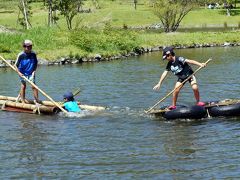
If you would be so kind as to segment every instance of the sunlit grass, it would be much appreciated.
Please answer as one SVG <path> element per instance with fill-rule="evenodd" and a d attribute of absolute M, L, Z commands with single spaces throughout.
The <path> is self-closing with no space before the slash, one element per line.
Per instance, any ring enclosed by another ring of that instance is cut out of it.
<path fill-rule="evenodd" d="M 141 44 L 145 47 L 164 46 L 171 45 L 175 46 L 184 45 L 188 46 L 193 45 L 200 44 L 198 45 L 214 44 L 219 45 L 224 43 L 225 42 L 230 42 L 234 43 L 239 42 L 240 36 L 239 30 L 235 32 L 205 32 L 185 33 L 177 33 L 179 32 L 173 33 L 166 33 L 168 34 L 162 33 L 140 33 L 139 38 L 141 42 Z"/>
<path fill-rule="evenodd" d="M 237 26 L 240 21 L 240 9 L 236 9 L 232 10 L 232 13 L 237 12 L 239 13 L 238 15 L 231 16 L 227 16 L 226 14 L 226 10 L 224 9 L 196 9 L 198 10 L 191 11 L 183 20 L 181 24 L 182 26 L 187 27 L 210 27 L 214 26 L 219 27 L 224 27 L 224 23 L 226 23 L 229 25 L 238 27 Z"/>

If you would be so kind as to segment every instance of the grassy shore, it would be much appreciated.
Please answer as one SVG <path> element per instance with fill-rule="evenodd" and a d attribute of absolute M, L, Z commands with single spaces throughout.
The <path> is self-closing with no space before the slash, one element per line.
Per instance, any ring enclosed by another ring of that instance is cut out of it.
<path fill-rule="evenodd" d="M 104 56 L 109 56 L 127 53 L 136 47 L 150 47 L 172 45 L 176 46 L 183 45 L 187 46 L 197 44 L 222 44 L 225 42 L 240 43 L 240 35 L 239 31 L 212 32 L 191 32 L 161 33 L 158 31 L 150 31 L 145 29 L 137 30 L 122 29 L 123 25 L 128 28 L 133 27 L 146 27 L 159 22 L 159 19 L 152 13 L 149 5 L 144 0 L 140 0 L 136 10 L 134 10 L 133 5 L 127 1 L 123 0 L 109 1 L 111 0 L 100 1 L 101 9 L 96 9 L 89 0 L 85 4 L 84 9 L 91 8 L 92 13 L 80 14 L 74 19 L 74 30 L 67 30 L 64 18 L 61 16 L 57 27 L 46 28 L 47 16 L 47 11 L 39 2 L 32 5 L 33 11 L 32 22 L 33 28 L 30 30 L 22 30 L 16 19 L 18 12 L 17 3 L 12 0 L 10 4 L 0 0 L 0 25 L 16 31 L 12 33 L 0 33 L 0 52 L 6 59 L 15 59 L 17 54 L 22 50 L 21 43 L 24 39 L 32 39 L 34 43 L 34 50 L 38 53 L 38 57 L 49 60 L 54 60 L 61 57 L 71 56 L 72 57 L 91 57 L 96 54 L 100 54 Z M 213 10 L 199 8 L 189 13 L 181 24 L 181 28 L 202 27 L 222 27 L 233 26 L 237 28 L 240 26 L 239 13 L 239 9 L 234 9 L 234 16 L 226 16 L 223 9 Z"/>

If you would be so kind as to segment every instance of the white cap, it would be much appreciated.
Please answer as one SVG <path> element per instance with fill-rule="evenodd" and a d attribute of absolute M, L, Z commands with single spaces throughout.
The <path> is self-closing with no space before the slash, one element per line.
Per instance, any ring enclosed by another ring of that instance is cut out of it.
<path fill-rule="evenodd" d="M 30 40 L 24 40 L 23 45 L 31 46 L 32 45 L 32 41 Z"/>

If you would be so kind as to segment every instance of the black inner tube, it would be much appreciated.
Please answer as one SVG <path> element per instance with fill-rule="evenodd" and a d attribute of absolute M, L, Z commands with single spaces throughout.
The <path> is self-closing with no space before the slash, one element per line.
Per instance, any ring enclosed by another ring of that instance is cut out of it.
<path fill-rule="evenodd" d="M 239 116 L 240 114 L 240 103 L 238 103 L 234 104 L 221 106 L 216 106 L 208 108 L 208 113 L 209 111 L 210 116 L 214 117 L 221 116 Z"/>
<path fill-rule="evenodd" d="M 165 112 L 163 115 L 163 117 L 170 120 L 171 119 L 199 119 L 203 118 L 207 116 L 207 112 L 205 108 L 204 107 L 195 105 L 196 106 L 184 107 L 177 107 L 176 109 L 169 111 Z"/>

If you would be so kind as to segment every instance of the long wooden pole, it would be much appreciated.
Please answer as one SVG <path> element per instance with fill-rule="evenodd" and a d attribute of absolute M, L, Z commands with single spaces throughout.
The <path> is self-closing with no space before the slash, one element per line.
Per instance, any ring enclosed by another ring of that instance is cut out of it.
<path fill-rule="evenodd" d="M 56 102 L 48 95 L 36 85 L 24 76 L 21 77 L 23 78 L 34 87 L 46 97 L 55 105 L 62 111 L 66 114 L 68 114 L 68 112 Z M 12 65 L 6 60 L 1 56 L 0 57 L 8 66 L 9 66 L 15 71 L 17 72 L 16 68 Z"/>
<path fill-rule="evenodd" d="M 77 96 L 81 91 L 80 87 L 78 90 L 77 88 L 77 90 L 73 92 L 73 96 Z"/>
<path fill-rule="evenodd" d="M 174 93 L 174 91 L 183 85 L 184 85 L 185 81 L 186 82 L 200 70 L 204 67 L 199 67 L 196 71 L 183 81 L 180 85 L 176 87 L 164 97 L 152 106 L 152 107 L 145 111 L 145 113 L 148 113 L 153 109 L 160 103 L 162 102 L 169 96 L 173 93 Z M 207 64 L 208 63 L 213 59 L 208 59 L 205 63 Z"/>

